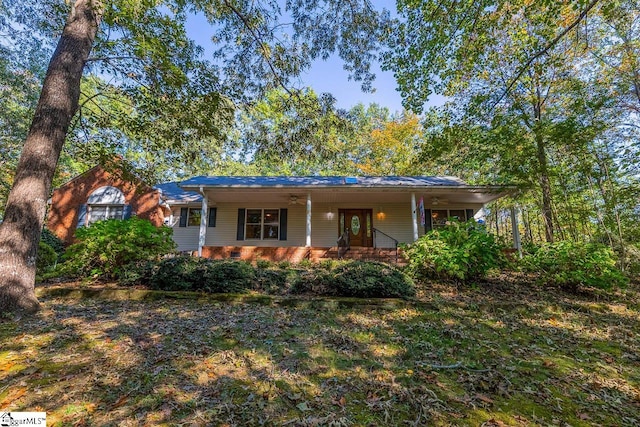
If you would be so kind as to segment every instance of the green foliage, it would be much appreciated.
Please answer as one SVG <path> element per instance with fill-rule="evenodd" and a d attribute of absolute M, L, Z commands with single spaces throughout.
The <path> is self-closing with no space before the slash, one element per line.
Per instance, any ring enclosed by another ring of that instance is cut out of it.
<path fill-rule="evenodd" d="M 395 267 L 382 263 L 351 261 L 293 266 L 282 262 L 277 264 L 261 262 L 255 267 L 245 261 L 227 260 L 213 260 L 205 258 L 178 256 L 151 262 L 143 262 L 129 266 L 120 276 L 120 282 L 125 285 L 139 284 L 148 286 L 154 289 L 170 291 L 193 291 L 213 293 L 238 293 L 252 290 L 269 294 L 284 295 L 292 293 L 331 296 L 360 297 L 410 297 L 415 295 L 414 281 Z"/>
<path fill-rule="evenodd" d="M 265 259 L 258 259 L 256 262 L 256 266 L 260 269 L 268 269 L 272 267 L 274 265 L 272 261 Z"/>
<path fill-rule="evenodd" d="M 412 280 L 398 269 L 387 264 L 375 262 L 364 262 L 354 261 L 338 267 L 331 272 L 333 279 L 329 285 L 329 288 L 334 291 L 336 295 L 359 297 L 408 297 L 415 296 L 415 288 Z"/>
<path fill-rule="evenodd" d="M 65 250 L 65 246 L 63 241 L 56 235 L 48 229 L 44 228 L 41 235 L 41 242 L 45 243 L 55 250 L 58 256 L 61 256 Z"/>
<path fill-rule="evenodd" d="M 627 285 L 628 280 L 616 267 L 616 261 L 612 250 L 603 244 L 565 241 L 552 243 L 547 243 L 540 246 L 535 253 L 526 256 L 523 260 L 523 266 L 525 270 L 539 274 L 542 280 L 565 287 L 574 291 L 580 286 L 590 286 L 605 289 Z"/>
<path fill-rule="evenodd" d="M 294 285 L 292 292 L 299 293 L 311 292 L 315 294 L 350 297 L 377 298 L 411 297 L 415 295 L 415 289 L 413 281 L 405 274 L 395 267 L 387 264 L 375 262 L 347 261 L 331 270 L 327 270 L 321 266 L 311 269 L 301 276 Z"/>
<path fill-rule="evenodd" d="M 484 227 L 472 221 L 461 223 L 452 219 L 447 227 L 430 231 L 413 243 L 406 246 L 404 250 L 409 262 L 409 272 L 416 277 L 426 277 L 451 280 L 467 281 L 485 277 L 489 270 L 500 267 L 505 261 L 501 248 L 492 234 L 488 233 Z"/>
<path fill-rule="evenodd" d="M 252 288 L 255 278 L 255 272 L 251 265 L 243 261 L 225 260 L 213 260 L 205 258 L 180 256 L 161 260 L 151 271 L 147 284 L 154 289 L 174 291 L 202 291 L 214 293 L 228 293 L 243 292 Z"/>
<path fill-rule="evenodd" d="M 172 239 L 172 229 L 167 227 L 156 227 L 148 220 L 134 217 L 126 220 L 109 220 L 96 222 L 90 226 L 78 229 L 76 233 L 79 242 L 68 247 L 65 253 L 65 271 L 69 274 L 78 276 L 83 275 L 111 278 L 117 277 L 129 264 L 141 261 L 157 259 L 161 256 L 169 253 L 175 249 L 175 243 Z"/>
<path fill-rule="evenodd" d="M 58 255 L 53 247 L 45 242 L 41 240 L 39 244 L 37 256 L 36 261 L 36 274 L 41 275 L 47 272 L 53 268 L 56 264 L 58 260 Z"/>
<path fill-rule="evenodd" d="M 269 294 L 275 294 L 282 295 L 288 293 L 292 283 L 295 282 L 295 278 L 299 276 L 299 271 L 288 268 L 262 268 L 258 267 L 255 271 L 255 280 L 253 290 Z"/>
<path fill-rule="evenodd" d="M 304 259 L 303 259 L 297 263 L 297 266 L 301 268 L 309 268 L 313 266 L 313 262 L 310 259 L 306 258 Z"/>

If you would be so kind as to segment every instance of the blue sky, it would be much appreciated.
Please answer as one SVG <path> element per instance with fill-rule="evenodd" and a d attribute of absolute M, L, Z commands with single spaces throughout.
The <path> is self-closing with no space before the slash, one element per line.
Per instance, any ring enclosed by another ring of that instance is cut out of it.
<path fill-rule="evenodd" d="M 396 89 L 396 83 L 392 72 L 384 72 L 378 68 L 374 71 L 377 77 L 374 83 L 375 93 L 367 93 L 361 91 L 360 82 L 349 81 L 348 74 L 343 68 L 341 58 L 333 57 L 326 61 L 316 61 L 310 70 L 302 76 L 304 84 L 311 87 L 318 93 L 329 92 L 336 98 L 338 108 L 348 109 L 359 103 L 367 104 L 376 103 L 392 111 L 402 112 L 401 98 L 400 94 Z"/>
<path fill-rule="evenodd" d="M 336 99 L 338 108 L 349 109 L 359 103 L 368 104 L 375 103 L 388 108 L 392 112 L 402 112 L 401 98 L 400 94 L 396 89 L 396 83 L 392 72 L 384 72 L 378 67 L 375 71 L 376 79 L 373 85 L 376 89 L 374 93 L 366 93 L 361 91 L 361 83 L 348 79 L 348 74 L 343 68 L 342 60 L 334 55 L 326 61 L 319 60 L 314 63 L 311 69 L 304 73 L 301 77 L 300 87 L 310 86 L 318 93 L 331 93 Z M 189 19 L 188 26 L 189 36 L 204 48 L 206 52 L 210 52 L 211 42 L 209 36 L 211 32 L 209 25 L 203 16 L 194 16 Z"/>

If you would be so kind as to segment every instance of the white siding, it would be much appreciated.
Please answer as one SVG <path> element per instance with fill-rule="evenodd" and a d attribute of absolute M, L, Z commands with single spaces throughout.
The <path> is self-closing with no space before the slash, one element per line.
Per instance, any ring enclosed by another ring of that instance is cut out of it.
<path fill-rule="evenodd" d="M 219 203 L 215 206 L 217 210 L 216 227 L 207 227 L 205 246 L 248 246 L 271 247 L 300 247 L 305 245 L 305 219 L 306 209 L 304 205 L 279 205 L 255 203 L 249 204 L 233 203 Z M 396 239 L 401 243 L 410 243 L 413 238 L 411 210 L 410 202 L 404 203 L 365 205 L 342 203 L 326 204 L 314 203 L 312 198 L 312 235 L 311 246 L 316 247 L 335 247 L 339 236 L 339 209 L 371 209 L 373 214 L 372 226 Z M 240 241 L 236 240 L 238 212 L 240 208 L 248 209 L 255 208 L 287 208 L 288 212 L 287 240 L 248 240 Z M 178 250 L 197 250 L 199 226 L 179 227 L 180 207 L 173 207 L 174 223 L 174 239 L 178 245 Z M 482 205 L 469 205 L 463 206 L 454 205 L 445 207 L 449 209 L 465 209 L 469 208 L 480 209 Z M 389 246 L 390 240 L 381 237 L 378 243 L 379 247 Z M 419 223 L 418 227 L 420 236 L 424 235 L 424 227 Z"/>
<path fill-rule="evenodd" d="M 371 209 L 373 214 L 372 221 L 372 226 L 394 238 L 401 242 L 408 242 L 412 241 L 412 235 L 411 210 L 409 201 L 405 204 L 377 204 L 374 206 L 363 206 L 350 204 L 322 205 L 313 205 L 312 226 L 312 246 L 323 247 L 330 247 L 335 246 L 339 236 L 339 220 L 338 209 Z M 389 246 L 389 240 L 381 238 L 380 240 L 383 246 Z M 328 215 L 330 207 L 332 215 Z"/>
<path fill-rule="evenodd" d="M 258 204 L 254 203 L 250 204 L 230 204 L 226 203 L 217 205 L 217 216 L 216 227 L 208 227 L 205 246 L 248 246 L 271 247 L 296 247 L 305 245 L 305 207 L 301 205 L 288 205 Z M 288 209 L 287 241 L 273 240 L 251 240 L 237 241 L 237 232 L 238 209 L 242 208 L 247 209 L 255 208 Z"/>
<path fill-rule="evenodd" d="M 173 228 L 173 239 L 176 243 L 178 247 L 178 251 L 194 251 L 198 249 L 199 226 L 195 226 L 179 227 L 180 214 L 181 208 L 180 206 L 174 206 L 172 209 L 173 220 L 171 224 L 166 224 Z M 191 208 L 198 208 L 199 206 L 192 205 Z"/>

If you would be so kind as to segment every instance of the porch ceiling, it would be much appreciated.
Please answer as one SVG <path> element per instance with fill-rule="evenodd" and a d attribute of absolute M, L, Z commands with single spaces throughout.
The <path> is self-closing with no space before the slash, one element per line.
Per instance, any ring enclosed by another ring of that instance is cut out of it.
<path fill-rule="evenodd" d="M 270 189 L 243 189 L 239 188 L 227 189 L 204 189 L 210 203 L 244 203 L 248 202 L 281 204 L 289 202 L 292 196 L 296 196 L 300 204 L 304 205 L 308 191 L 311 195 L 312 203 L 344 203 L 373 205 L 381 203 L 403 203 L 410 204 L 411 192 L 415 192 L 417 200 L 422 196 L 426 206 L 442 206 L 460 204 L 484 204 L 501 197 L 509 193 L 503 188 L 470 187 L 456 188 L 441 188 L 415 189 L 409 190 L 400 188 L 394 189 L 371 189 L 367 188 L 349 189 L 306 189 L 292 188 Z M 434 198 L 438 201 L 433 204 Z"/>

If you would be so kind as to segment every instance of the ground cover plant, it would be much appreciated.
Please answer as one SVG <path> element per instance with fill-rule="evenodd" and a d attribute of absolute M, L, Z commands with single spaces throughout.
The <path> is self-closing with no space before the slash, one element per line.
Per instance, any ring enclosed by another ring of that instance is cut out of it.
<path fill-rule="evenodd" d="M 336 300 L 259 299 L 260 303 L 229 302 L 197 294 L 198 299 L 172 298 L 133 300 L 130 295 L 154 293 L 146 290 L 113 290 L 95 289 L 103 298 L 62 297 L 62 287 L 37 288 L 43 309 L 34 316 L 0 322 L 0 410 L 48 412 L 48 425 L 228 425 L 355 425 L 584 426 L 601 425 L 634 426 L 640 424 L 640 296 L 637 283 L 624 290 L 569 294 L 556 287 L 542 287 L 521 276 L 505 276 L 474 287 L 439 284 L 418 287 L 417 302 L 397 301 L 395 305 L 343 304 Z"/>

